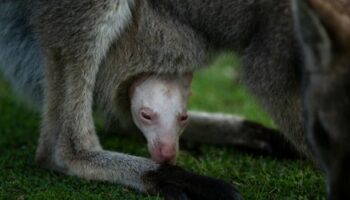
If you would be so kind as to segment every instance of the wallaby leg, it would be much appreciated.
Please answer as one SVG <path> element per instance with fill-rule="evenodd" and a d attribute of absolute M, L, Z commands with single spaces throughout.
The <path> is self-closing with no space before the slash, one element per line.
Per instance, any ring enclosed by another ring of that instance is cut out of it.
<path fill-rule="evenodd" d="M 38 18 L 38 30 L 44 55 L 45 53 L 47 60 L 45 95 L 45 106 L 43 110 L 43 127 L 37 152 L 37 159 L 43 166 L 52 164 L 57 168 L 67 167 L 64 162 L 65 158 L 56 159 L 61 154 L 68 157 L 67 154 L 86 150 L 93 151 L 102 149 L 95 133 L 95 129 L 92 116 L 92 99 L 95 81 L 98 68 L 112 41 L 115 40 L 119 32 L 126 26 L 126 22 L 120 20 L 121 10 L 124 12 L 130 12 L 131 1 L 126 1 L 123 3 L 107 0 L 95 2 L 89 5 L 80 2 L 41 2 L 37 5 L 40 8 Z M 75 27 L 95 27 L 91 29 L 77 28 Z M 108 26 L 114 22 L 116 26 Z M 50 163 L 54 159 L 54 163 Z"/>
<path fill-rule="evenodd" d="M 281 18 L 277 18 L 273 16 L 268 16 L 265 20 L 270 22 L 263 26 L 259 27 L 254 38 L 246 49 L 242 57 L 243 73 L 243 80 L 249 89 L 256 97 L 273 119 L 278 127 L 289 141 L 303 154 L 309 158 L 313 159 L 312 153 L 306 142 L 304 122 L 302 110 L 301 89 L 301 76 L 300 67 L 302 64 L 302 57 L 295 34 L 293 29 L 294 25 L 290 10 L 280 8 L 280 12 L 287 16 Z M 283 24 L 283 28 L 276 29 L 276 24 Z"/>
<path fill-rule="evenodd" d="M 189 112 L 190 119 L 189 123 L 182 137 L 184 140 L 199 143 L 213 144 L 229 146 L 234 146 L 248 150 L 278 157 L 300 157 L 296 150 L 278 131 L 234 115 L 216 113 L 194 112 Z"/>
<path fill-rule="evenodd" d="M 48 99 L 50 97 L 57 97 L 52 101 L 46 100 L 44 106 L 42 116 L 42 127 L 37 149 L 36 154 L 36 159 L 37 163 L 43 167 L 48 168 L 59 168 L 55 164 L 54 158 L 55 150 L 57 147 L 57 143 L 60 131 L 61 125 L 60 115 L 57 113 L 62 113 L 63 109 L 63 104 L 60 102 L 64 102 L 64 99 L 62 95 L 60 95 L 64 93 L 63 87 L 58 87 L 64 84 L 64 76 L 63 69 L 58 68 L 57 70 L 53 70 L 49 68 L 46 74 L 51 74 L 53 78 L 52 79 L 48 78 L 46 80 L 48 84 L 45 89 L 45 99 Z M 49 63 L 47 64 L 51 65 L 53 64 Z"/>

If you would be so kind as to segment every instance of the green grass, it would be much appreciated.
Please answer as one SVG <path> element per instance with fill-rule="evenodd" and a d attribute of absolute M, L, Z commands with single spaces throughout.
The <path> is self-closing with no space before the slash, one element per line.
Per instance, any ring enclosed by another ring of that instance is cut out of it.
<path fill-rule="evenodd" d="M 85 181 L 75 177 L 69 177 L 39 168 L 34 161 L 34 157 L 40 125 L 40 115 L 16 97 L 11 91 L 5 82 L 0 80 L 0 199 L 81 199 L 162 199 L 157 197 L 140 194 L 127 188 L 111 184 Z M 300 161 L 275 160 L 271 158 L 261 157 L 255 157 L 237 152 L 230 148 L 220 148 L 201 144 L 200 148 L 203 154 L 195 157 L 191 152 L 181 151 L 178 164 L 195 172 L 223 179 L 236 185 L 246 199 L 267 199 L 288 200 L 325 199 L 324 176 L 308 162 Z M 211 68 L 196 73 L 193 85 L 193 94 L 191 99 L 190 108 L 198 110 L 217 111 L 241 115 L 269 126 L 274 126 L 269 118 L 256 104 L 254 100 L 237 82 L 238 72 L 234 66 L 238 66 L 238 59 L 231 56 L 224 56 L 216 61 Z M 136 138 L 128 138 L 105 134 L 99 123 L 98 128 L 101 140 L 105 147 L 111 149 L 143 156 L 148 156 L 146 145 L 143 141 Z"/>

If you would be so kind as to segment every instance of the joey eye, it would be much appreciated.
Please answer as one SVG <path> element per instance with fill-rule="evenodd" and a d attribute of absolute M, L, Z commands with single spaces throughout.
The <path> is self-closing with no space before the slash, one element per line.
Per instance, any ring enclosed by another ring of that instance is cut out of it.
<path fill-rule="evenodd" d="M 144 107 L 146 108 L 142 108 L 139 113 L 139 117 L 141 120 L 143 122 L 147 124 L 151 124 L 156 123 L 159 117 L 157 113 L 155 112 L 150 108 Z"/>
<path fill-rule="evenodd" d="M 151 115 L 146 113 L 147 112 L 141 112 L 141 116 L 143 119 L 151 121 L 152 120 L 152 116 Z"/>

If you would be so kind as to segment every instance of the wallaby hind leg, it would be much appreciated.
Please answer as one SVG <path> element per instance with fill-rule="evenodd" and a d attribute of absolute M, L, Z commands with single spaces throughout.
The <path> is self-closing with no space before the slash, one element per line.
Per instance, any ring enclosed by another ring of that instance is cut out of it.
<path fill-rule="evenodd" d="M 262 89 L 259 83 L 250 83 L 249 86 L 251 90 L 255 91 L 254 93 L 259 96 L 259 100 L 264 107 L 270 115 L 277 125 L 279 129 L 285 137 L 301 154 L 305 155 L 308 159 L 314 160 L 314 157 L 307 144 L 305 136 L 305 129 L 302 114 L 301 104 L 301 100 L 299 90 L 295 90 L 291 89 L 290 91 L 282 90 L 278 89 L 274 91 L 273 87 L 283 87 L 282 84 L 277 83 L 273 86 L 271 85 L 267 86 L 273 88 L 264 88 Z M 260 57 L 261 61 L 265 60 L 270 55 L 264 55 Z M 286 63 L 276 63 L 276 65 L 283 65 Z M 259 57 L 256 57 L 255 60 L 259 60 Z M 271 95 L 266 94 L 271 92 Z"/>
<path fill-rule="evenodd" d="M 303 120 L 301 105 L 301 79 L 300 68 L 302 61 L 296 37 L 294 33 L 292 15 L 289 9 L 285 9 L 285 5 L 278 5 L 281 7 L 277 7 L 271 2 L 265 4 L 263 9 L 274 8 L 278 15 L 285 17 L 276 18 L 275 15 L 267 16 L 264 20 L 268 22 L 265 26 L 260 26 L 257 30 L 250 44 L 245 51 L 242 58 L 243 72 L 243 79 L 251 92 L 257 96 L 257 98 L 273 119 L 278 127 L 285 136 L 301 153 L 305 154 L 308 158 L 313 159 L 313 155 L 308 147 L 305 136 L 305 130 Z M 276 28 L 276 24 L 283 24 L 283 27 Z M 286 1 L 286 4 L 290 5 L 289 1 Z"/>
<path fill-rule="evenodd" d="M 57 70 L 53 70 L 49 67 L 47 73 L 56 78 L 45 80 L 50 83 L 48 83 L 46 89 L 45 100 L 46 98 L 45 104 L 43 109 L 42 120 L 42 127 L 37 149 L 36 154 L 36 160 L 39 165 L 45 168 L 54 169 L 59 167 L 54 162 L 55 151 L 57 147 L 57 143 L 59 138 L 59 133 L 61 126 L 61 121 L 59 117 L 61 116 L 56 113 L 61 113 L 63 110 L 63 104 L 61 104 L 64 100 L 62 95 L 64 91 L 63 87 L 59 87 L 64 84 L 64 77 L 63 68 L 58 68 Z M 50 67 L 54 64 L 50 59 L 51 63 L 47 63 Z M 55 97 L 52 101 L 52 97 Z M 49 101 L 49 96 L 51 98 Z"/>
<path fill-rule="evenodd" d="M 108 23 L 122 23 L 118 21 L 119 14 L 118 10 L 113 8 L 129 9 L 129 2 L 120 5 L 116 2 L 107 0 L 95 3 L 90 7 L 82 3 L 62 2 L 41 2 L 37 5 L 40 9 L 38 18 L 40 25 L 38 27 L 43 48 L 47 58 L 47 66 L 46 79 L 44 116 L 41 139 L 48 141 L 41 141 L 38 150 L 37 158 L 40 163 L 50 159 L 43 157 L 45 149 L 56 148 L 54 153 L 52 149 L 47 152 L 51 159 L 64 162 L 64 158 L 58 159 L 60 153 L 64 155 L 71 149 L 78 152 L 84 150 L 101 150 L 100 144 L 95 134 L 92 116 L 92 98 L 95 80 L 99 65 L 103 57 L 106 53 L 112 40 L 116 37 L 121 28 L 117 26 L 112 27 L 106 34 L 100 30 L 107 30 Z M 75 27 L 82 26 L 83 22 L 88 27 L 96 27 L 91 30 L 75 29 Z M 68 167 L 63 163 L 59 163 L 55 162 L 56 167 Z M 81 12 L 91 13 L 90 15 L 80 16 Z M 75 146 L 69 146 L 71 141 L 75 141 Z M 69 35 L 62 40 L 61 34 Z M 59 147 L 61 151 L 67 149 L 66 152 L 58 152 Z M 92 25 L 95 21 L 98 25 Z M 57 144 L 51 144 L 54 140 Z"/>
<path fill-rule="evenodd" d="M 184 140 L 197 143 L 202 143 L 237 147 L 240 149 L 255 153 L 281 158 L 300 158 L 301 156 L 298 152 L 283 136 L 279 131 L 266 127 L 262 125 L 245 119 L 238 116 L 218 113 L 194 112 L 189 112 L 189 123 L 182 137 Z"/>
<path fill-rule="evenodd" d="M 95 132 L 92 114 L 92 98 L 95 79 L 98 67 L 110 44 L 116 37 L 123 27 L 119 27 L 116 25 L 125 26 L 120 20 L 118 9 L 123 9 L 123 13 L 128 11 L 131 18 L 131 10 L 132 1 L 118 1 L 104 0 L 87 5 L 77 2 L 44 2 L 40 4 L 41 12 L 39 16 L 41 26 L 39 26 L 43 47 L 48 61 L 46 83 L 46 104 L 43 116 L 44 122 L 39 147 L 37 153 L 37 160 L 46 167 L 68 174 L 94 180 L 99 180 L 120 183 L 144 191 L 148 190 L 140 176 L 150 170 L 156 170 L 158 165 L 150 160 L 102 150 Z M 91 30 L 75 29 L 85 22 L 87 27 L 95 27 Z M 60 36 L 63 29 L 68 37 L 61 41 Z M 78 16 L 80 11 L 85 9 L 86 15 Z M 63 13 L 57 13 L 60 9 Z M 67 25 L 67 21 L 72 24 Z M 115 25 L 109 27 L 111 23 Z"/>

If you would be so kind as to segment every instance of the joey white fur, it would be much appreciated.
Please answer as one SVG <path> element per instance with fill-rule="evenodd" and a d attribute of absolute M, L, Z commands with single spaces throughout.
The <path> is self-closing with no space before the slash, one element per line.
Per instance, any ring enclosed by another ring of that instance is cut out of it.
<path fill-rule="evenodd" d="M 143 78 L 135 82 L 131 90 L 131 111 L 134 122 L 147 139 L 148 147 L 152 157 L 156 162 L 163 163 L 163 162 L 174 163 L 175 161 L 179 145 L 179 138 L 185 127 L 188 121 L 187 108 L 187 103 L 190 92 L 191 75 L 187 76 L 178 76 L 180 77 L 164 76 L 158 77 L 154 76 Z"/>

